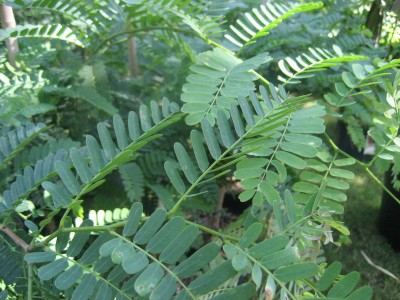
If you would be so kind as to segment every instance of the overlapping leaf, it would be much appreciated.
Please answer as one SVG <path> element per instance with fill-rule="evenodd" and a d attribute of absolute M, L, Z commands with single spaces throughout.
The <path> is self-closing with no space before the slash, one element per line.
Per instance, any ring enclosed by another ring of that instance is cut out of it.
<path fill-rule="evenodd" d="M 176 294 L 191 299 L 196 299 L 201 295 L 206 294 L 236 275 L 230 259 L 207 272 L 201 271 L 220 253 L 220 247 L 215 243 L 207 244 L 188 257 L 184 256 L 198 236 L 198 230 L 196 226 L 186 224 L 183 218 L 175 217 L 167 221 L 167 212 L 159 208 L 143 223 L 142 218 L 143 206 L 136 202 L 132 207 L 121 236 L 115 232 L 103 233 L 93 241 L 89 241 L 90 237 L 90 230 L 83 232 L 83 228 L 90 228 L 92 222 L 86 219 L 81 226 L 81 230 L 70 240 L 67 252 L 61 251 L 65 246 L 56 246 L 59 252 L 34 252 L 26 255 L 25 260 L 38 266 L 38 277 L 43 280 L 53 280 L 57 289 L 64 290 L 73 287 L 72 299 L 89 299 L 91 295 L 101 295 L 103 299 L 130 299 L 138 297 L 154 299 L 170 299 Z M 67 261 L 67 257 L 76 257 L 70 266 Z M 185 278 L 193 279 L 190 284 L 185 283 Z M 85 244 L 91 244 L 86 249 Z"/>
<path fill-rule="evenodd" d="M 199 123 L 205 118 L 213 126 L 217 117 L 218 108 L 223 109 L 225 113 L 228 113 L 231 104 L 237 104 L 237 95 L 248 96 L 255 88 L 254 82 L 258 77 L 248 71 L 256 68 L 272 59 L 268 54 L 261 54 L 250 59 L 242 61 L 231 54 L 216 47 L 213 51 L 208 51 L 200 54 L 197 58 L 197 64 L 191 67 L 192 74 L 187 77 L 187 83 L 183 87 L 183 93 L 180 98 L 186 103 L 182 106 L 182 111 L 189 114 L 185 119 L 187 124 L 192 125 Z"/>
<path fill-rule="evenodd" d="M 283 88 L 278 93 L 275 87 L 271 84 L 269 96 L 265 87 L 260 87 L 262 102 L 258 99 L 256 94 L 250 93 L 249 99 L 239 96 L 239 106 L 232 103 L 229 110 L 230 120 L 222 109 L 216 110 L 216 125 L 214 129 L 206 118 L 201 121 L 201 133 L 196 130 L 191 131 L 191 139 L 195 160 L 194 162 L 182 144 L 175 142 L 174 149 L 178 161 L 168 160 L 165 164 L 165 169 L 170 180 L 178 193 L 182 195 L 181 202 L 200 184 L 214 178 L 224 175 L 229 171 L 229 167 L 237 163 L 236 178 L 241 180 L 246 190 L 241 196 L 242 202 L 253 198 L 256 190 L 260 189 L 261 182 L 276 194 L 275 187 L 278 180 L 283 182 L 286 178 L 286 170 L 284 164 L 301 168 L 307 165 L 301 157 L 313 157 L 318 152 L 314 149 L 322 142 L 317 138 L 313 137 L 309 134 L 324 132 L 323 120 L 318 118 L 325 114 L 322 107 L 316 106 L 295 111 L 308 97 L 288 98 Z M 268 180 L 275 181 L 273 186 L 266 180 L 259 178 L 263 173 L 267 174 Z M 261 206 L 263 198 L 253 201 Z M 228 156 L 235 149 L 241 149 L 238 153 Z M 271 158 L 253 158 L 256 156 L 266 156 Z M 217 164 L 223 162 L 222 166 Z"/>
<path fill-rule="evenodd" d="M 257 128 L 253 130 L 260 135 L 254 135 L 245 141 L 242 151 L 251 151 L 252 148 L 259 146 L 260 149 L 250 152 L 252 155 L 238 162 L 236 171 L 234 174 L 235 178 L 240 179 L 245 191 L 238 197 L 242 201 L 247 201 L 252 199 L 254 205 L 261 206 L 265 200 L 272 206 L 280 204 L 281 199 L 279 193 L 276 189 L 279 182 L 284 182 L 287 177 L 286 165 L 298 169 L 303 169 L 307 167 L 306 159 L 311 158 L 317 155 L 317 148 L 321 145 L 322 141 L 313 135 L 323 133 L 325 129 L 321 118 L 325 113 L 323 107 L 319 106 L 313 106 L 300 109 L 290 115 L 270 120 L 269 127 L 276 127 L 272 130 L 264 132 L 262 128 Z"/>
<path fill-rule="evenodd" d="M 323 6 L 322 2 L 314 2 L 299 4 L 291 4 L 287 5 L 267 2 L 265 5 L 261 5 L 259 9 L 253 8 L 252 13 L 246 13 L 243 19 L 238 19 L 236 26 L 230 25 L 231 32 L 225 35 L 225 38 L 235 47 L 243 48 L 256 42 L 260 38 L 269 34 L 271 30 L 278 26 L 283 21 L 295 14 L 317 9 L 321 8 Z"/>
<path fill-rule="evenodd" d="M 87 157 L 83 155 L 80 149 L 70 149 L 70 156 L 73 166 L 73 170 L 71 170 L 69 165 L 61 161 L 55 162 L 55 168 L 61 180 L 60 184 L 46 181 L 41 184 L 51 195 L 53 199 L 55 207 L 64 206 L 68 206 L 72 197 L 78 200 L 83 195 L 104 182 L 103 178 L 121 165 L 135 158 L 132 154 L 147 144 L 154 139 L 160 136 L 157 132 L 180 119 L 180 114 L 174 114 L 177 110 L 176 104 L 171 103 L 165 98 L 163 112 L 165 119 L 161 119 L 161 114 L 159 106 L 152 106 L 152 112 L 144 104 L 140 108 L 140 116 L 134 112 L 129 112 L 127 128 L 119 115 L 115 115 L 113 119 L 114 130 L 116 141 L 112 138 L 107 126 L 103 123 L 98 124 L 98 130 L 101 147 L 96 139 L 92 136 L 87 136 L 86 141 Z M 154 113 L 155 109 L 159 113 Z"/>
<path fill-rule="evenodd" d="M 31 122 L 19 126 L 15 129 L 11 130 L 5 127 L 2 128 L 3 132 L 2 136 L 0 138 L 0 169 L 4 168 L 15 156 L 25 148 L 28 143 L 29 143 L 35 138 L 42 132 L 47 129 L 45 124 L 41 123 L 35 124 Z"/>
<path fill-rule="evenodd" d="M 70 43 L 76 44 L 77 46 L 84 47 L 84 41 L 70 28 L 66 26 L 59 24 L 55 24 L 51 25 L 19 25 L 13 28 L 9 28 L 2 31 L 0 35 L 0 42 L 10 38 L 47 38 L 58 39 L 63 40 Z"/>
<path fill-rule="evenodd" d="M 288 57 L 279 61 L 278 65 L 285 76 L 278 76 L 278 79 L 283 82 L 284 86 L 288 84 L 296 84 L 300 83 L 302 79 L 313 77 L 314 73 L 326 70 L 328 68 L 334 67 L 346 62 L 351 62 L 368 59 L 367 57 L 359 55 L 348 55 L 344 54 L 339 47 L 335 46 L 333 48 L 334 54 L 325 49 L 317 48 L 309 48 L 309 53 L 303 53 L 295 58 Z"/>
<path fill-rule="evenodd" d="M 72 163 L 67 150 L 61 149 L 54 154 L 51 153 L 43 159 L 38 161 L 33 167 L 29 166 L 25 167 L 22 174 L 17 176 L 15 181 L 11 184 L 10 188 L 5 190 L 3 193 L 3 202 L 0 202 L 0 211 L 2 214 L 8 211 L 13 211 L 21 198 L 27 197 L 29 194 L 37 189 L 43 181 L 48 180 L 55 175 L 55 162 L 60 161 L 68 165 L 68 164 Z"/>

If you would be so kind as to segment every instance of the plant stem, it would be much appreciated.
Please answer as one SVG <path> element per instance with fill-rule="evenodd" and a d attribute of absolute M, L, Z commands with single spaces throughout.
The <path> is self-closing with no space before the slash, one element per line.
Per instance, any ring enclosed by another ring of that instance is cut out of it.
<path fill-rule="evenodd" d="M 139 73 L 138 67 L 137 50 L 135 38 L 134 36 L 130 35 L 128 38 L 127 42 L 128 50 L 129 72 L 129 75 L 132 77 L 137 77 Z"/>
<path fill-rule="evenodd" d="M 117 228 L 125 226 L 126 222 L 127 221 L 123 221 L 112 224 L 101 226 L 84 226 L 78 227 L 64 228 L 60 228 L 51 234 L 43 241 L 34 246 L 36 247 L 34 248 L 45 246 L 52 240 L 56 237 L 62 233 L 81 232 L 97 232 L 110 231 Z"/>
<path fill-rule="evenodd" d="M 139 29 L 135 29 L 122 31 L 115 34 L 102 41 L 95 49 L 92 54 L 96 54 L 108 43 L 112 40 L 118 37 L 126 35 L 131 36 L 135 36 L 139 35 L 144 34 L 150 31 L 161 30 L 169 30 L 175 32 L 179 32 L 191 35 L 195 34 L 191 31 L 183 29 L 167 27 L 165 26 L 147 26 L 149 27 L 144 27 Z"/>
<path fill-rule="evenodd" d="M 29 245 L 23 240 L 19 237 L 10 229 L 8 227 L 0 226 L 0 231 L 1 231 L 7 235 L 14 243 L 23 249 L 25 253 L 29 252 Z"/>
<path fill-rule="evenodd" d="M 12 7 L 8 6 L 4 4 L 0 4 L 0 15 L 2 27 L 5 29 L 10 28 L 14 28 L 16 27 L 16 23 Z M 10 64 L 15 67 L 16 67 L 16 63 L 15 58 L 19 51 L 18 40 L 15 38 L 10 38 L 6 40 L 6 44 L 8 51 L 8 55 Z"/>
<path fill-rule="evenodd" d="M 27 291 L 27 300 L 32 300 L 33 298 L 33 289 L 32 284 L 33 272 L 33 268 L 32 264 L 28 263 L 27 267 L 28 269 L 28 274 Z"/>
<path fill-rule="evenodd" d="M 222 233 L 209 228 L 203 225 L 197 224 L 197 223 L 186 220 L 185 219 L 185 223 L 198 227 L 201 231 L 206 232 L 214 236 L 220 237 L 221 238 L 225 240 L 229 240 L 239 242 L 240 240 L 239 238 L 228 235 Z"/>
<path fill-rule="evenodd" d="M 396 201 L 399 205 L 400 203 L 400 199 L 398 199 L 383 183 L 368 169 L 370 168 L 365 168 L 365 170 L 370 177 L 376 181 L 379 186 L 388 194 L 392 197 L 392 199 Z"/>

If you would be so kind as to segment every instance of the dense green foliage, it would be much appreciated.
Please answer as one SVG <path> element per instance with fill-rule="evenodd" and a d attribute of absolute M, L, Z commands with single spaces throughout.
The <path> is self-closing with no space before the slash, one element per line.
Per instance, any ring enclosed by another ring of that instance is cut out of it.
<path fill-rule="evenodd" d="M 0 164 L 2 195 L 0 199 L 0 257 L 1 299 L 313 299 L 318 298 L 362 300 L 372 298 L 372 288 L 357 286 L 360 276 L 357 270 L 344 275 L 340 262 L 325 263 L 324 245 L 337 242 L 338 235 L 350 235 L 342 220 L 349 180 L 355 176 L 347 167 L 357 163 L 382 186 L 371 170 L 386 171 L 392 162 L 395 175 L 400 172 L 400 123 L 399 60 L 393 59 L 385 47 L 391 40 L 380 41 L 383 46 L 376 46 L 364 24 L 370 1 L 287 2 L 272 1 L 260 6 L 258 1 L 168 0 L 83 1 L 18 0 L 6 2 L 13 7 L 19 26 L 1 30 L 0 39 L 18 38 L 20 49 L 15 65 L 7 60 L 7 47 L 1 48 L 0 71 Z M 338 147 L 325 130 L 325 116 L 339 118 L 344 122 L 351 140 L 360 151 L 365 147 L 366 131 L 376 144 L 376 153 L 368 163 L 360 161 Z M 235 193 L 235 202 L 248 204 L 236 216 L 222 207 L 228 193 Z"/>

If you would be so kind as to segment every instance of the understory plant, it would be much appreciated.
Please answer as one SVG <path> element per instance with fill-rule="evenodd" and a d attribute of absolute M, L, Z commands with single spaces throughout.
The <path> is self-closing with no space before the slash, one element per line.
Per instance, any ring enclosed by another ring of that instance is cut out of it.
<path fill-rule="evenodd" d="M 20 51 L 12 63 L 4 56 L 12 48 L 3 48 L 0 69 L 0 165 L 2 194 L 0 198 L 0 298 L 5 299 L 217 299 L 372 299 L 372 288 L 357 285 L 361 275 L 356 271 L 343 275 L 341 262 L 326 263 L 323 248 L 331 242 L 340 247 L 338 236 L 351 234 L 342 221 L 348 183 L 355 175 L 346 168 L 356 163 L 382 185 L 371 170 L 376 164 L 383 169 L 394 159 L 395 170 L 399 170 L 399 61 L 387 59 L 382 49 L 371 46 L 371 40 L 359 33 L 346 31 L 344 13 L 353 12 L 359 2 L 350 1 L 333 15 L 329 3 L 302 1 L 288 4 L 284 1 L 269 1 L 261 6 L 255 1 L 186 1 L 164 0 L 83 1 L 19 0 L 0 4 L 13 8 L 18 26 L 1 30 L 0 40 L 18 39 Z M 325 118 L 340 118 L 342 113 L 347 119 L 350 134 L 362 149 L 363 125 L 377 146 L 375 156 L 367 163 L 356 159 L 340 148 L 326 132 Z M 234 214 L 223 207 L 230 193 L 242 205 L 240 213 Z M 360 21 L 354 17 L 349 27 Z"/>

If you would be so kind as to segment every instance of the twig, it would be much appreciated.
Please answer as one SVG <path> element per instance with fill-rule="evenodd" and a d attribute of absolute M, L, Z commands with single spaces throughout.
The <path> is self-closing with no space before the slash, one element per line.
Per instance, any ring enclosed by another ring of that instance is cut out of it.
<path fill-rule="evenodd" d="M 4 232 L 8 237 L 12 239 L 14 243 L 23 249 L 25 253 L 29 252 L 29 245 L 23 240 L 15 234 L 12 230 L 7 227 L 0 226 L 0 231 Z"/>
<path fill-rule="evenodd" d="M 12 7 L 8 6 L 4 4 L 0 4 L 0 15 L 2 26 L 5 29 L 10 28 L 14 28 L 16 27 L 16 23 Z M 16 62 L 15 58 L 19 51 L 18 42 L 16 38 L 10 38 L 6 40 L 6 44 L 8 51 L 9 61 L 12 66 L 16 67 Z"/>
<path fill-rule="evenodd" d="M 396 280 L 396 281 L 400 283 L 400 279 L 394 275 L 394 274 L 387 270 L 382 267 L 379 266 L 372 262 L 372 261 L 362 250 L 360 251 L 362 255 L 367 262 L 368 264 L 385 274 L 391 277 Z"/>
<path fill-rule="evenodd" d="M 137 77 L 139 73 L 138 68 L 137 54 L 137 50 L 135 38 L 134 36 L 129 36 L 128 41 L 127 39 L 128 51 L 129 71 L 129 75 L 133 77 Z"/>
<path fill-rule="evenodd" d="M 212 224 L 212 228 L 217 229 L 219 229 L 221 216 L 224 200 L 226 192 L 226 188 L 225 186 L 221 186 L 219 190 L 219 198 L 216 205 L 216 213 L 214 216 Z"/>

